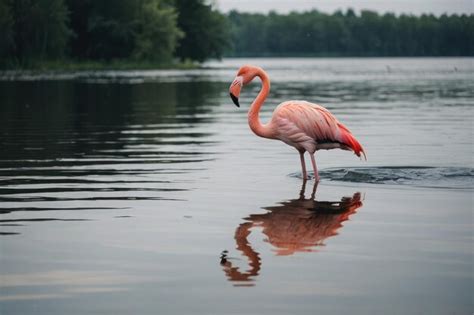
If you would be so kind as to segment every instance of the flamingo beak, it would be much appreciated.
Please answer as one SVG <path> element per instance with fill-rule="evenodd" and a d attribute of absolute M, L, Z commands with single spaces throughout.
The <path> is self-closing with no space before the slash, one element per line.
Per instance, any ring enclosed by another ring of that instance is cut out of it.
<path fill-rule="evenodd" d="M 238 98 L 240 94 L 243 83 L 243 77 L 241 76 L 237 76 L 232 83 L 229 90 L 230 96 L 232 100 L 237 107 L 241 107 L 240 106 L 238 99 Z"/>

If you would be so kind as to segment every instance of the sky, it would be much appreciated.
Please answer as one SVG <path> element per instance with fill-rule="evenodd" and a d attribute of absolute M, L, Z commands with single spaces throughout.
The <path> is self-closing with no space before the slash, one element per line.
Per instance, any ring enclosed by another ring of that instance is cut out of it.
<path fill-rule="evenodd" d="M 339 9 L 343 9 L 352 8 L 358 12 L 362 9 L 368 9 L 382 13 L 387 12 L 393 12 L 397 14 L 405 13 L 417 15 L 425 13 L 431 13 L 436 15 L 440 15 L 444 13 L 453 14 L 474 14 L 474 0 L 352 0 L 354 1 L 346 0 L 214 0 L 214 2 L 222 12 L 227 12 L 233 9 L 243 12 L 256 12 L 265 13 L 272 10 L 282 13 L 287 13 L 291 11 L 306 11 L 314 8 L 322 12 L 331 13 Z"/>

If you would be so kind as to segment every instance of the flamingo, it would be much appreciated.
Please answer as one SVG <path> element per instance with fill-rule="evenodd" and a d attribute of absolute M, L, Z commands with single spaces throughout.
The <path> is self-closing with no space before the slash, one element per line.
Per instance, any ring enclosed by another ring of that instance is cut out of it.
<path fill-rule="evenodd" d="M 237 107 L 241 107 L 238 100 L 242 87 L 250 82 L 257 76 L 261 79 L 262 87 L 256 98 L 251 105 L 248 114 L 248 121 L 250 128 L 256 135 L 264 138 L 280 140 L 293 147 L 299 152 L 302 171 L 303 180 L 308 180 L 308 175 L 306 169 L 304 154 L 308 152 L 310 156 L 316 183 L 320 180 L 314 154 L 318 150 L 342 149 L 352 151 L 360 158 L 362 153 L 366 160 L 365 151 L 347 127 L 340 122 L 331 112 L 322 106 L 305 101 L 297 100 L 286 101 L 276 107 L 270 120 L 267 124 L 262 124 L 259 117 L 260 110 L 270 91 L 270 80 L 266 72 L 261 67 L 250 65 L 244 65 L 239 70 L 229 89 L 231 99 Z"/>

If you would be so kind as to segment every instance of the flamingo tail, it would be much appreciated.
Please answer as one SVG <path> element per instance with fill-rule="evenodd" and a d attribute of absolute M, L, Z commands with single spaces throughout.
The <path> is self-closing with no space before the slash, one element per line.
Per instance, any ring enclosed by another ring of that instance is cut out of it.
<path fill-rule="evenodd" d="M 367 160 L 367 158 L 365 152 L 363 148 L 347 127 L 340 123 L 338 123 L 338 126 L 340 131 L 340 135 L 342 142 L 343 143 L 351 149 L 357 156 L 362 158 L 361 153 L 363 155 L 365 160 Z"/>

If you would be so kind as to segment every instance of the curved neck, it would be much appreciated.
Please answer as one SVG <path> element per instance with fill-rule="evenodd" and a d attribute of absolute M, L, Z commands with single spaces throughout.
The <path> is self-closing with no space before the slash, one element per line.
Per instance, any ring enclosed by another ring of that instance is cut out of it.
<path fill-rule="evenodd" d="M 261 79 L 262 83 L 262 88 L 254 101 L 251 106 L 248 113 L 248 122 L 251 129 L 256 135 L 267 138 L 272 138 L 272 134 L 271 130 L 268 126 L 261 123 L 259 116 L 260 109 L 268 95 L 270 90 L 270 81 L 268 76 L 262 69 L 258 69 L 256 75 Z"/>
<path fill-rule="evenodd" d="M 253 277 L 258 276 L 261 266 L 261 260 L 258 252 L 254 251 L 250 245 L 247 239 L 251 231 L 249 230 L 254 226 L 254 222 L 245 222 L 240 225 L 236 230 L 234 237 L 236 241 L 237 249 L 242 252 L 242 254 L 248 258 L 249 265 L 249 269 L 244 272 L 240 271 L 239 267 L 234 267 L 230 261 L 224 260 L 223 267 L 224 265 L 224 271 L 228 277 L 230 281 L 254 281 Z"/>

